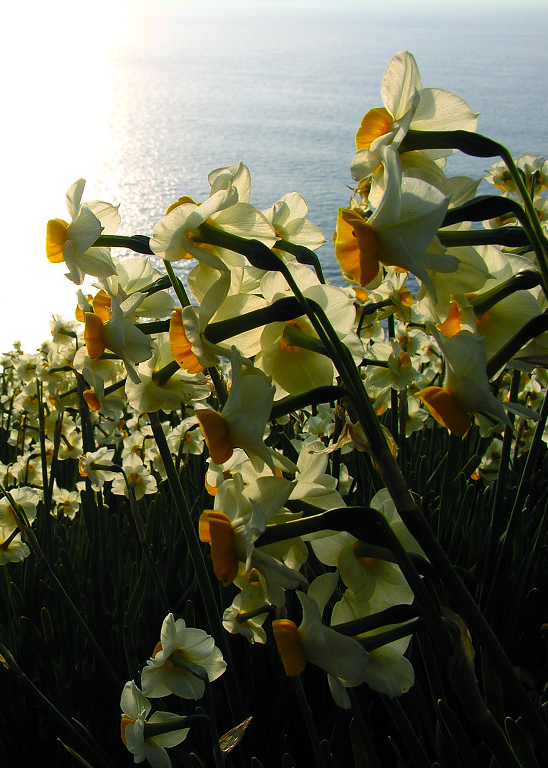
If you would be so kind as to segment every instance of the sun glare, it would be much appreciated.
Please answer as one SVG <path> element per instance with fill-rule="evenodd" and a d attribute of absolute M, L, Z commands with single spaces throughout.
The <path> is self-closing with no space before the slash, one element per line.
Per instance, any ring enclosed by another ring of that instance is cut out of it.
<path fill-rule="evenodd" d="M 27 4 L 10 4 L 1 55 L 5 77 L 3 97 L 2 209 L 4 226 L 8 225 L 13 247 L 3 254 L 0 300 L 3 321 L 0 325 L 0 353 L 10 349 L 13 341 L 20 339 L 25 350 L 32 351 L 48 335 L 48 322 L 53 312 L 69 317 L 74 314 L 75 286 L 63 278 L 64 270 L 47 262 L 44 249 L 46 221 L 50 218 L 66 218 L 64 193 L 78 177 L 90 175 L 101 160 L 105 147 L 107 118 L 112 108 L 108 68 L 108 57 L 123 26 L 124 5 L 103 1 L 82 5 L 66 0 L 54 0 L 45 4 L 35 4 L 30 14 Z"/>

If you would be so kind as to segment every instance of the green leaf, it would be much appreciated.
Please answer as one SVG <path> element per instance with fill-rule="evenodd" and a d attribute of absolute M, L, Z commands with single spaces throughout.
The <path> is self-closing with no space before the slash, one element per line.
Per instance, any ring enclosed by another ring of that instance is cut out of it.
<path fill-rule="evenodd" d="M 195 753 L 191 753 L 189 757 L 191 764 L 188 768 L 206 768 L 204 764 L 200 759 Z"/>
<path fill-rule="evenodd" d="M 349 724 L 353 756 L 356 768 L 369 768 L 371 764 L 367 750 L 361 736 L 359 725 L 353 717 Z"/>
<path fill-rule="evenodd" d="M 512 748 L 523 768 L 539 768 L 539 764 L 535 756 L 529 735 L 526 731 L 522 718 L 514 720 L 508 716 L 505 720 L 505 728 L 508 739 Z"/>
<path fill-rule="evenodd" d="M 437 703 L 438 716 L 445 730 L 451 737 L 462 759 L 462 763 L 468 768 L 481 768 L 480 764 L 470 741 L 465 730 L 462 725 L 460 720 L 454 712 L 445 701 L 439 700 Z"/>
<path fill-rule="evenodd" d="M 65 748 L 67 752 L 79 762 L 87 768 L 93 768 L 93 766 L 73 749 L 70 747 L 59 738 L 57 741 Z"/>

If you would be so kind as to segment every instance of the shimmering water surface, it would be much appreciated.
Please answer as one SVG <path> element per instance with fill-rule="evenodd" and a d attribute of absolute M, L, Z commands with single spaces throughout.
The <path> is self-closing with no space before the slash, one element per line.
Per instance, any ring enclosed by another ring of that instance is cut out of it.
<path fill-rule="evenodd" d="M 55 45 L 46 33 L 53 14 L 29 21 L 15 8 L 14 45 L 6 71 L 11 72 L 7 102 L 13 115 L 2 150 L 9 180 L 3 190 L 5 223 L 14 234 L 4 255 L 0 300 L 4 309 L 0 337 L 3 351 L 18 337 L 29 350 L 48 335 L 47 319 L 55 312 L 71 317 L 75 287 L 62 277 L 64 269 L 46 263 L 43 247 L 46 219 L 65 216 L 64 192 L 80 175 L 88 179 L 84 200 L 98 198 L 121 204 L 122 234 L 149 234 L 169 204 L 183 193 L 199 200 L 209 193 L 209 170 L 243 160 L 252 172 L 252 204 L 266 209 L 287 192 L 299 191 L 309 203 L 310 217 L 323 230 L 329 243 L 320 250 L 327 275 L 339 280 L 331 242 L 338 207 L 348 203 L 355 132 L 365 111 L 381 104 L 379 89 L 383 71 L 394 52 L 406 48 L 416 55 L 424 85 L 452 89 L 481 114 L 479 130 L 507 145 L 514 154 L 548 152 L 547 6 L 525 2 L 460 4 L 458 10 L 435 10 L 435 5 L 408 4 L 403 11 L 393 2 L 246 3 L 231 2 L 125 3 L 120 0 L 94 4 L 94 13 L 81 14 L 65 0 L 52 0 L 61 6 L 55 20 Z M 489 161 L 452 157 L 449 169 L 478 177 Z"/>

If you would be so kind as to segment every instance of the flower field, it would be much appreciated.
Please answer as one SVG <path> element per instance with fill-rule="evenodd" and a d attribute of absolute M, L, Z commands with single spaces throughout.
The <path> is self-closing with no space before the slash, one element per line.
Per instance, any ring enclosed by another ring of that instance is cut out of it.
<path fill-rule="evenodd" d="M 317 252 L 325 242 L 301 195 L 291 191 L 265 211 L 252 206 L 250 170 L 242 163 L 211 171 L 207 199 L 178 198 L 148 235 L 118 236 L 124 206 L 85 198 L 85 181 L 79 178 L 66 193 L 68 216 L 47 222 L 46 257 L 63 266 L 75 287 L 75 319 L 52 316 L 50 337 L 32 354 L 16 345 L 0 357 L 0 676 L 3 692 L 0 764 L 111 767 L 147 761 L 153 768 L 243 766 L 539 768 L 548 764 L 547 416 L 548 161 L 528 154 L 514 160 L 503 146 L 477 132 L 477 115 L 463 99 L 441 88 L 424 87 L 413 55 L 399 51 L 388 64 L 381 85 L 382 106 L 369 108 L 357 130 L 350 197 L 335 213 L 334 252 L 346 287 L 326 283 Z M 447 174 L 455 151 L 486 159 L 483 179 Z M 189 262 L 184 280 L 173 264 Z"/>

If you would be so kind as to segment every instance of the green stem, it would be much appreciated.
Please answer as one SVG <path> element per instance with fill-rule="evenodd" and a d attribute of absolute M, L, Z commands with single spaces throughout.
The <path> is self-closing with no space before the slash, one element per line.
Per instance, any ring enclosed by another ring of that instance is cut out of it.
<path fill-rule="evenodd" d="M 276 250 L 282 250 L 295 256 L 298 263 L 305 264 L 313 267 L 320 282 L 325 285 L 325 281 L 320 262 L 316 253 L 310 249 L 303 246 L 294 244 L 284 239 L 281 239 L 276 242 L 275 247 Z"/>
<path fill-rule="evenodd" d="M 51 497 L 49 495 L 49 489 L 48 468 L 46 450 L 46 440 L 45 419 L 42 382 L 37 379 L 36 384 L 37 388 L 38 408 L 39 432 L 40 454 L 41 459 L 42 481 L 44 504 L 46 515 L 50 514 Z"/>
<path fill-rule="evenodd" d="M 508 504 L 507 495 L 509 491 L 508 482 L 512 441 L 514 436 L 514 415 L 509 411 L 508 416 L 511 422 L 511 426 L 505 426 L 498 474 L 495 488 L 486 554 L 483 575 L 483 585 L 487 585 L 489 577 L 495 566 L 495 559 L 500 537 L 508 525 Z M 521 377 L 520 371 L 516 369 L 512 373 L 512 379 L 509 397 L 510 403 L 517 402 Z M 491 590 L 496 582 L 491 580 Z"/>
<path fill-rule="evenodd" d="M 121 683 L 117 674 L 114 670 L 92 631 L 85 620 L 82 611 L 78 609 L 56 575 L 46 558 L 39 544 L 35 534 L 22 508 L 18 506 L 9 492 L 0 485 L 0 490 L 8 499 L 23 539 L 28 545 L 54 582 L 60 594 L 69 607 L 104 665 L 107 672 L 116 688 L 121 688 Z"/>
<path fill-rule="evenodd" d="M 49 709 L 53 715 L 59 722 L 64 729 L 80 744 L 88 751 L 90 751 L 96 765 L 102 766 L 105 768 L 116 768 L 116 765 L 93 738 L 86 729 L 82 730 L 77 729 L 72 722 L 65 717 L 55 706 L 37 687 L 28 676 L 24 673 L 16 662 L 8 648 L 0 642 L 0 651 L 9 669 L 39 701 Z"/>
<path fill-rule="evenodd" d="M 476 229 L 464 231 L 446 230 L 442 229 L 436 235 L 444 247 L 456 247 L 493 244 L 513 248 L 530 247 L 530 243 L 522 227 L 508 225 L 495 229 Z"/>
<path fill-rule="evenodd" d="M 492 600 L 497 590 L 497 586 L 500 582 L 500 571 L 504 564 L 509 562 L 509 553 L 514 543 L 514 533 L 518 524 L 518 520 L 523 514 L 523 503 L 530 489 L 530 479 L 533 475 L 538 458 L 543 439 L 544 428 L 548 419 L 548 395 L 545 396 L 528 453 L 517 491 L 514 498 L 501 548 L 494 564 L 494 571 L 491 580 L 491 586 L 485 604 L 485 614 L 489 614 Z"/>
<path fill-rule="evenodd" d="M 471 299 L 470 302 L 476 316 L 482 315 L 499 302 L 516 292 L 522 290 L 529 290 L 538 286 L 541 282 L 541 276 L 535 270 L 525 270 L 512 277 L 488 291 L 486 291 Z"/>
<path fill-rule="evenodd" d="M 163 260 L 163 263 L 173 288 L 182 307 L 189 306 L 191 303 L 182 282 L 175 273 L 171 262 Z"/>
<path fill-rule="evenodd" d="M 147 255 L 154 255 L 149 244 L 150 241 L 148 237 L 142 236 L 101 235 L 96 241 L 94 245 L 98 247 L 113 247 L 124 248 L 132 250 L 135 252 Z"/>
<path fill-rule="evenodd" d="M 304 720 L 314 755 L 314 765 L 318 768 L 327 768 L 327 761 L 322 749 L 319 736 L 314 723 L 310 706 L 308 702 L 300 676 L 290 677 L 291 683 L 299 704 L 300 709 Z"/>
<path fill-rule="evenodd" d="M 526 187 L 521 174 L 517 168 L 513 159 L 507 148 L 500 144 L 501 150 L 500 155 L 507 167 L 517 188 L 528 219 L 533 232 L 536 243 L 532 243 L 535 248 L 543 280 L 545 294 L 548 299 L 548 241 L 545 235 L 534 206 L 533 201 Z"/>
<path fill-rule="evenodd" d="M 129 503 L 131 514 L 135 527 L 140 546 L 146 560 L 156 588 L 165 615 L 169 614 L 169 603 L 166 592 L 155 561 L 151 553 L 149 545 L 147 541 L 143 522 L 133 489 L 129 485 L 125 471 L 124 472 L 124 477 L 128 491 Z"/>
<path fill-rule="evenodd" d="M 188 502 L 175 467 L 158 414 L 154 412 L 149 412 L 149 418 L 152 430 L 162 459 L 179 518 L 184 531 L 186 543 L 197 578 L 212 634 L 216 643 L 220 647 L 227 662 L 227 670 L 223 678 L 231 711 L 234 721 L 241 722 L 244 710 L 239 681 L 232 663 L 230 651 L 209 575 Z"/>

